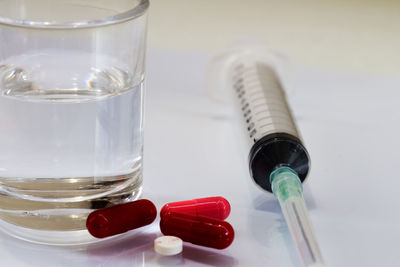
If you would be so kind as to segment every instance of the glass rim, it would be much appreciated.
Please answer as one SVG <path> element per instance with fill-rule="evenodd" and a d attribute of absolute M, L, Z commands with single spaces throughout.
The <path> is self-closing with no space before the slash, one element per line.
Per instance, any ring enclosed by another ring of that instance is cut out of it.
<path fill-rule="evenodd" d="M 98 27 L 121 23 L 127 21 L 135 19 L 143 15 L 147 10 L 149 6 L 149 0 L 140 0 L 140 2 L 134 7 L 126 11 L 110 16 L 98 19 L 89 20 L 69 21 L 65 22 L 49 21 L 20 20 L 0 16 L 0 25 L 5 25 L 10 26 L 27 28 L 48 29 L 76 29 L 83 28 Z"/>

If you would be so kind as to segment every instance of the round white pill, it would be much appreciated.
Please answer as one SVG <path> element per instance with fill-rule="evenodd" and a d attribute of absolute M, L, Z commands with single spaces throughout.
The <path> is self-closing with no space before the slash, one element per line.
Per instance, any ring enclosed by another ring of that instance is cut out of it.
<path fill-rule="evenodd" d="M 156 252 L 162 255 L 170 256 L 171 255 L 176 255 L 182 252 L 183 246 L 183 242 L 180 238 L 173 236 L 161 236 L 154 240 L 154 248 Z"/>

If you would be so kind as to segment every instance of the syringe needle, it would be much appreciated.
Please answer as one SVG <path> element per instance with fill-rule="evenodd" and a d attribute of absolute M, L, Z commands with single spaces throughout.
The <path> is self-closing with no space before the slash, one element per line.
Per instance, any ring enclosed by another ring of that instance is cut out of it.
<path fill-rule="evenodd" d="M 280 204 L 284 216 L 293 240 L 296 246 L 298 252 L 305 266 L 324 266 L 322 257 L 308 214 L 302 192 L 302 185 L 296 172 L 292 169 L 288 167 L 280 167 L 270 174 L 270 179 L 273 192 Z"/>

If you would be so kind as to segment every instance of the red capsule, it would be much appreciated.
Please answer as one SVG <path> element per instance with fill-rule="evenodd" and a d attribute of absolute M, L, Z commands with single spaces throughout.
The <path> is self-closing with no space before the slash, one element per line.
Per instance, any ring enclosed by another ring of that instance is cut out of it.
<path fill-rule="evenodd" d="M 155 220 L 157 213 L 155 205 L 151 201 L 144 199 L 121 204 L 98 210 L 97 210 L 89 214 L 86 222 L 86 226 L 90 234 L 97 238 L 103 238 L 115 235 L 134 229 L 150 224 Z"/>
<path fill-rule="evenodd" d="M 179 213 L 166 213 L 161 219 L 160 226 L 161 232 L 165 235 L 175 236 L 180 238 L 184 241 L 199 245 L 219 249 L 227 248 L 233 241 L 234 237 L 234 231 L 232 226 L 228 222 L 207 217 L 199 216 L 194 216 L 189 214 Z"/>
<path fill-rule="evenodd" d="M 210 197 L 206 198 L 202 198 L 184 201 L 168 203 L 162 207 L 160 214 L 161 217 L 170 212 L 176 212 L 188 214 L 196 216 L 202 216 L 209 217 L 221 220 L 225 220 L 229 216 L 231 209 L 229 202 L 225 198 L 221 197 Z"/>

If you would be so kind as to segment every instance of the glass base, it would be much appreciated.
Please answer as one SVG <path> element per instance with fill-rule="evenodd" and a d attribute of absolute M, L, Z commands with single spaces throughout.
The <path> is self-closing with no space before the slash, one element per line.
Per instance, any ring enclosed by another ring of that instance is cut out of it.
<path fill-rule="evenodd" d="M 0 220 L 0 230 L 7 234 L 19 239 L 26 241 L 40 244 L 62 246 L 72 246 L 83 245 L 103 241 L 106 239 L 99 239 L 92 237 L 87 230 L 65 231 L 51 231 L 32 229 L 19 226 L 9 223 L 3 220 Z M 135 198 L 129 200 L 135 200 L 141 197 L 142 190 L 141 186 L 131 195 Z"/>
<path fill-rule="evenodd" d="M 126 202 L 133 201 L 141 197 L 142 191 L 142 174 L 141 168 L 130 175 L 129 179 L 121 180 L 119 186 L 114 187 L 114 190 L 108 191 L 109 194 L 94 198 L 86 196 L 83 201 L 66 201 L 71 199 L 60 198 L 61 202 L 56 201 L 50 202 L 26 199 L 21 197 L 17 198 L 16 195 L 8 195 L 3 183 L 3 194 L 0 194 L 0 230 L 14 237 L 31 242 L 50 245 L 57 245 L 64 246 L 88 244 L 104 240 L 92 237 L 86 229 L 86 219 L 89 213 L 95 210 Z"/>
<path fill-rule="evenodd" d="M 69 231 L 50 231 L 31 229 L 14 225 L 6 222 L 0 219 L 0 230 L 14 237 L 25 241 L 42 244 L 51 245 L 69 246 L 70 245 L 80 245 L 92 243 L 100 241 L 100 239 L 97 239 L 90 235 L 87 230 Z"/>

